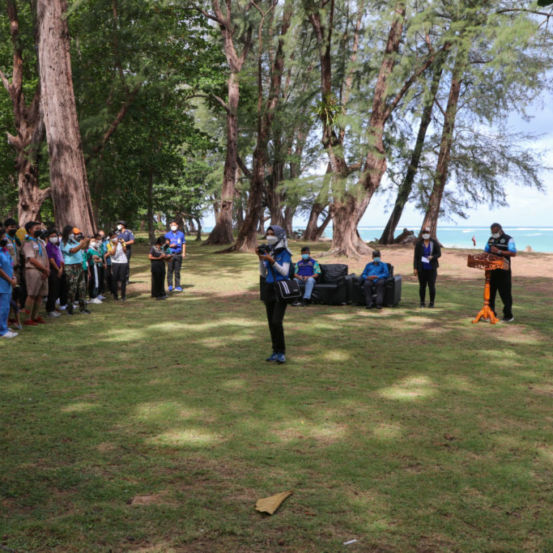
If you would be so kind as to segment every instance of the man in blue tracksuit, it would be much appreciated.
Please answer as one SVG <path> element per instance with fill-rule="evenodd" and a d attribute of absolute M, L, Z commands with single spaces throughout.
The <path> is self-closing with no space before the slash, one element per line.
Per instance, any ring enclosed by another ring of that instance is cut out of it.
<path fill-rule="evenodd" d="M 179 230 L 177 221 L 172 221 L 170 224 L 170 231 L 165 234 L 165 238 L 169 241 L 169 247 L 171 255 L 172 256 L 168 263 L 167 277 L 168 287 L 168 291 L 182 292 L 182 288 L 180 284 L 180 272 L 183 258 L 186 256 L 186 245 L 185 234 Z M 173 286 L 173 274 L 174 276 L 174 289 Z"/>
<path fill-rule="evenodd" d="M 360 282 L 365 296 L 366 308 L 373 308 L 373 293 L 376 292 L 376 305 L 377 309 L 381 309 L 383 304 L 384 294 L 384 287 L 389 274 L 387 263 L 382 263 L 379 249 L 372 252 L 373 261 L 367 264 L 360 278 Z"/>
<path fill-rule="evenodd" d="M 305 305 L 309 304 L 314 286 L 321 273 L 321 270 L 318 262 L 310 256 L 310 247 L 303 247 L 301 250 L 301 258 L 295 265 L 294 277 L 298 282 L 306 284 L 303 296 L 303 302 L 296 302 L 292 305 Z"/>

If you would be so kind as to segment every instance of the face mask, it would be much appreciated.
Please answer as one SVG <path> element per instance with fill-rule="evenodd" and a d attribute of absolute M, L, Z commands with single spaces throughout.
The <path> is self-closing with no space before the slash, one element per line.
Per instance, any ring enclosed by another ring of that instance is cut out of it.
<path fill-rule="evenodd" d="M 374 257 L 373 260 L 373 262 L 378 263 L 382 262 L 381 261 L 381 258 L 379 257 Z"/>
<path fill-rule="evenodd" d="M 123 226 L 122 228 L 122 225 L 117 225 L 117 229 L 120 230 L 122 230 Z"/>
<path fill-rule="evenodd" d="M 97 245 L 97 243 L 93 241 L 94 242 L 90 242 L 90 244 L 91 248 L 95 249 Z"/>
<path fill-rule="evenodd" d="M 173 225 L 170 228 L 172 229 L 170 230 L 174 232 L 177 231 L 178 227 Z"/>
<path fill-rule="evenodd" d="M 34 232 L 33 235 L 35 238 L 39 238 L 42 232 L 41 230 L 38 230 Z"/>
<path fill-rule="evenodd" d="M 117 243 L 118 239 L 116 238 L 112 238 L 112 243 Z"/>
<path fill-rule="evenodd" d="M 75 235 L 72 233 L 70 233 L 68 237 L 70 240 L 74 240 L 75 239 Z"/>
<path fill-rule="evenodd" d="M 55 244 L 59 243 L 58 242 L 58 238 L 56 237 L 53 237 L 49 238 L 50 243 Z"/>
<path fill-rule="evenodd" d="M 499 238 L 502 235 L 498 232 L 496 233 L 492 233 L 492 237 L 495 239 Z"/>
<path fill-rule="evenodd" d="M 276 244 L 279 240 L 276 236 L 272 235 L 268 236 L 267 237 L 267 243 L 272 246 Z"/>
<path fill-rule="evenodd" d="M 8 232 L 9 235 L 13 237 L 14 236 L 16 235 L 17 229 L 10 229 Z"/>
<path fill-rule="evenodd" d="M 426 233 L 424 234 L 422 234 L 422 238 L 425 240 L 431 239 L 430 238 L 430 234 Z"/>
<path fill-rule="evenodd" d="M 309 260 L 310 256 L 309 254 L 302 254 L 302 259 L 305 260 Z"/>

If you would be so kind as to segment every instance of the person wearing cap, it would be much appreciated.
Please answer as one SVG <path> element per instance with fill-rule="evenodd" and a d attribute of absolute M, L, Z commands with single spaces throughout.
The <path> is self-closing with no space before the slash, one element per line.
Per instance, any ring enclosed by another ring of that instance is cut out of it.
<path fill-rule="evenodd" d="M 259 259 L 260 275 L 266 279 L 262 291 L 262 298 L 265 304 L 268 323 L 272 344 L 272 354 L 265 360 L 270 362 L 285 363 L 285 339 L 283 325 L 283 321 L 286 309 L 286 302 L 282 301 L 276 288 L 275 283 L 282 280 L 289 280 L 290 267 L 292 255 L 287 245 L 286 231 L 281 227 L 274 224 L 267 229 L 267 241 L 269 248 L 269 253 L 255 249 Z"/>
<path fill-rule="evenodd" d="M 66 312 L 71 316 L 74 312 L 74 301 L 78 296 L 79 309 L 81 313 L 90 314 L 85 302 L 86 292 L 85 274 L 83 268 L 83 260 L 90 240 L 84 238 L 79 228 L 68 225 L 63 228 L 62 235 L 62 239 L 60 248 L 63 255 L 64 263 L 64 271 L 66 276 L 67 292 L 68 299 Z"/>
<path fill-rule="evenodd" d="M 491 270 L 490 281 L 490 295 L 489 306 L 495 314 L 495 304 L 496 294 L 498 291 L 504 306 L 503 313 L 503 322 L 512 322 L 514 318 L 512 311 L 512 283 L 511 258 L 515 257 L 517 253 L 516 246 L 513 238 L 505 233 L 499 223 L 493 223 L 491 226 L 491 235 L 485 247 L 485 252 L 490 253 L 506 258 L 509 262 L 509 266 L 508 270 L 500 269 Z"/>
<path fill-rule="evenodd" d="M 127 224 L 124 220 L 120 220 L 117 224 L 117 234 L 120 240 L 123 240 L 125 247 L 125 254 L 127 258 L 127 269 L 126 282 L 128 283 L 130 279 L 130 261 L 132 253 L 132 246 L 135 242 L 135 238 L 133 232 L 127 228 Z"/>
<path fill-rule="evenodd" d="M 373 294 L 376 293 L 376 309 L 382 309 L 384 297 L 384 288 L 386 280 L 389 276 L 389 272 L 387 264 L 381 261 L 381 255 L 379 250 L 374 250 L 372 254 L 373 261 L 367 264 L 360 278 L 360 283 L 364 292 L 366 308 L 368 309 L 374 307 L 373 298 Z"/>
<path fill-rule="evenodd" d="M 186 242 L 184 232 L 179 230 L 179 226 L 177 221 L 172 221 L 170 224 L 170 231 L 165 234 L 165 238 L 169 241 L 170 254 L 172 256 L 168 262 L 167 274 L 168 291 L 182 292 L 182 288 L 180 284 L 180 273 L 183 259 L 186 255 Z M 174 276 L 174 289 L 173 286 L 173 274 Z"/>
<path fill-rule="evenodd" d="M 310 248 L 306 246 L 301 249 L 301 258 L 295 265 L 294 277 L 299 283 L 303 282 L 305 286 L 302 302 L 294 302 L 294 305 L 307 305 L 311 302 L 311 297 L 314 286 L 321 273 L 321 270 L 318 262 L 310 256 Z"/>
<path fill-rule="evenodd" d="M 17 284 L 17 280 L 13 268 L 13 259 L 8 246 L 9 242 L 4 228 L 0 227 L 0 338 L 8 339 L 16 337 L 17 333 L 10 330 L 8 326 L 8 321 L 10 309 L 10 303 L 12 292 L 15 288 Z"/>
<path fill-rule="evenodd" d="M 431 237 L 431 233 L 430 228 L 426 227 L 422 230 L 420 239 L 416 242 L 414 250 L 414 275 L 417 276 L 419 283 L 419 289 L 420 307 L 424 309 L 425 305 L 426 289 L 428 286 L 429 294 L 429 302 L 428 307 L 433 309 L 435 301 L 436 289 L 435 285 L 437 277 L 437 269 L 439 265 L 438 258 L 441 257 L 441 248 L 439 242 Z"/>
<path fill-rule="evenodd" d="M 40 237 L 42 233 L 41 224 L 35 221 L 29 221 L 25 226 L 27 234 L 26 239 L 23 245 L 23 253 L 25 260 L 25 277 L 27 288 L 27 298 L 25 304 L 26 311 L 28 314 L 27 320 L 22 323 L 28 326 L 35 326 L 39 324 L 44 324 L 45 322 L 38 314 L 42 302 L 42 298 L 48 294 L 48 280 L 50 272 L 50 265 L 45 243 Z"/>

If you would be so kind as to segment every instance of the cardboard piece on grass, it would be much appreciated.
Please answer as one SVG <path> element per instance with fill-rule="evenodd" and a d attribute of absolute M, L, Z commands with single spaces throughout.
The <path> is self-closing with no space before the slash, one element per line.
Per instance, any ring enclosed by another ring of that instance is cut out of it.
<path fill-rule="evenodd" d="M 256 510 L 260 512 L 267 513 L 270 515 L 274 514 L 280 506 L 289 496 L 293 494 L 293 490 L 288 491 L 279 493 L 269 497 L 257 500 L 256 505 Z"/>

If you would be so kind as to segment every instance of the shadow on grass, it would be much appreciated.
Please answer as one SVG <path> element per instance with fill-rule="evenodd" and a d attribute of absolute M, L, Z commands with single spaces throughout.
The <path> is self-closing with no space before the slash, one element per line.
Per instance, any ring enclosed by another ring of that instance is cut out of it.
<path fill-rule="evenodd" d="M 263 306 L 257 299 L 257 276 L 249 258 L 236 257 L 220 272 L 220 258 L 205 257 L 183 271 L 195 288 L 162 304 L 141 298 L 124 305 L 101 305 L 91 319 L 73 319 L 29 334 L 24 348 L 10 350 L 10 362 L 2 361 L 4 441 L 2 460 L 2 534 L 8 547 L 37 551 L 258 551 L 337 551 L 342 542 L 355 537 L 363 551 L 436 551 L 531 550 L 535 543 L 546 544 L 553 499 L 548 483 L 553 443 L 550 414 L 552 348 L 546 329 L 553 321 L 547 302 L 532 306 L 532 318 L 517 326 L 472 325 L 470 321 L 480 306 L 480 285 L 440 280 L 438 307 L 432 311 L 417 309 L 417 285 L 406 283 L 401 307 L 378 313 L 355 307 L 314 306 L 306 309 L 288 308 L 285 323 L 290 361 L 281 367 L 263 361 L 270 347 Z M 296 492 L 273 518 L 261 518 L 253 509 L 256 498 L 292 488 Z M 536 300 L 535 282 L 525 282 L 519 297 Z M 232 283 L 254 282 L 250 291 L 231 291 Z M 153 498 L 147 506 L 128 504 L 136 496 Z M 215 268 L 218 282 L 204 286 Z M 146 263 L 135 269 L 145 281 Z"/>

